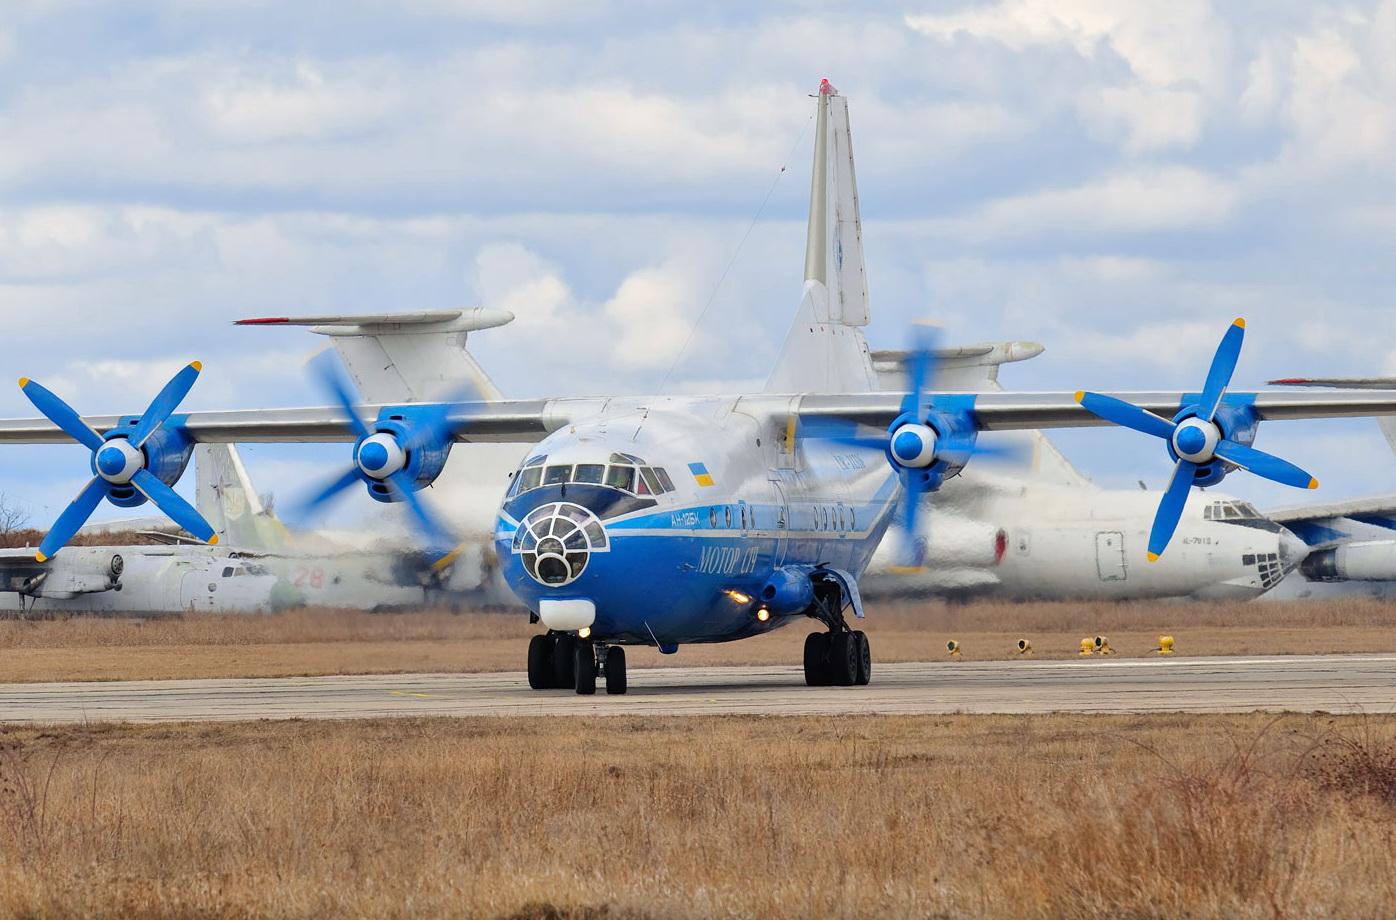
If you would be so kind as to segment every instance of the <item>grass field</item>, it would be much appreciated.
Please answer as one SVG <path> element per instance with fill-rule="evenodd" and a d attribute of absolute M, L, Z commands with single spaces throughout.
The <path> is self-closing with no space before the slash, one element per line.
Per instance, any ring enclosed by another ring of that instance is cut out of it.
<path fill-rule="evenodd" d="M 1387 717 L 999 717 L 703 718 L 668 720 L 472 719 L 8 730 L 0 736 L 0 915 L 10 917 L 409 917 L 427 915 L 527 918 L 759 917 L 1378 917 L 1396 901 L 1396 722 Z"/>
<path fill-rule="evenodd" d="M 344 673 L 521 670 L 528 637 L 538 631 L 522 613 L 452 613 L 436 611 L 390 614 L 310 610 L 266 616 L 191 616 L 141 621 L 92 617 L 0 621 L 0 682 L 304 675 Z M 965 660 L 1016 657 L 1016 639 L 1029 638 L 1037 657 L 1075 656 L 1081 638 L 1104 633 L 1121 656 L 1148 655 L 1163 632 L 1175 636 L 1178 655 L 1277 654 L 1396 651 L 1396 604 L 1355 598 L 1341 601 L 1277 603 L 1002 604 L 897 603 L 872 606 L 862 625 L 870 635 L 876 661 L 917 661 L 944 658 L 947 639 L 959 640 Z M 668 658 L 649 648 L 630 653 L 631 667 L 800 662 L 804 636 L 816 624 L 802 620 L 766 636 L 729 645 L 687 646 Z"/>

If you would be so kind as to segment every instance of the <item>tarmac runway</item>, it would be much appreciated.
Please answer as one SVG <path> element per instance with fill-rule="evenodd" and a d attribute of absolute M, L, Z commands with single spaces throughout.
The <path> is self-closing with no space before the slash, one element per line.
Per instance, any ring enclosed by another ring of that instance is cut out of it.
<path fill-rule="evenodd" d="M 807 688 L 798 667 L 774 666 L 631 669 L 628 695 L 581 697 L 569 691 L 531 692 L 522 673 L 416 674 L 298 678 L 0 684 L 0 722 L 27 723 L 204 721 L 359 718 L 393 716 L 667 715 L 755 714 L 759 715 L 850 714 L 1236 712 L 1263 711 L 1396 712 L 1396 655 L 1339 655 L 1333 656 L 1224 657 L 875 664 L 871 686 L 846 688 Z"/>

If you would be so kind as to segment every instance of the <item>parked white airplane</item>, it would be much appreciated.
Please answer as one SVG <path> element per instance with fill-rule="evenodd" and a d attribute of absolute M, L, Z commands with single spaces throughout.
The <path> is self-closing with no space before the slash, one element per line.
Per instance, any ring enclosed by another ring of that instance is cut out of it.
<path fill-rule="evenodd" d="M 171 529 L 147 529 L 140 532 L 151 543 L 115 546 L 72 546 L 40 563 L 33 547 L 0 551 L 0 609 L 43 611 L 161 614 L 186 612 L 253 613 L 307 606 L 377 609 L 436 604 L 501 604 L 511 602 L 500 579 L 488 539 L 464 545 L 449 573 L 433 571 L 434 558 L 405 543 L 379 539 L 373 548 L 355 548 L 320 534 L 292 535 L 271 510 L 264 507 L 233 444 L 203 444 L 195 448 L 196 509 L 220 537 L 217 546 L 206 545 Z M 128 520 L 121 529 L 131 530 L 149 522 Z"/>
<path fill-rule="evenodd" d="M 1389 494 L 1308 507 L 1285 508 L 1270 512 L 1270 516 L 1299 534 L 1311 548 L 1296 577 L 1289 578 L 1266 598 L 1283 599 L 1358 596 L 1385 598 L 1396 596 L 1396 495 Z M 1271 381 L 1277 385 L 1323 387 L 1343 389 L 1396 389 L 1396 377 L 1344 377 L 1318 378 L 1294 377 Z M 1376 420 L 1391 450 L 1396 454 L 1396 419 L 1382 418 Z"/>
<path fill-rule="evenodd" d="M 911 393 L 881 393 L 863 332 L 869 311 L 845 100 L 825 80 L 817 97 L 815 165 L 802 302 L 764 392 L 730 396 L 661 396 L 359 405 L 339 386 L 332 407 L 175 413 L 201 369 L 194 363 L 175 376 L 141 417 L 82 417 L 54 394 L 26 378 L 20 385 L 46 418 L 0 421 L 0 442 L 80 443 L 88 447 L 94 478 L 54 524 L 39 553 L 57 553 L 103 498 L 128 507 L 149 499 L 198 538 L 215 538 L 213 528 L 172 491 L 196 442 L 337 441 L 352 443 L 351 466 L 322 491 L 327 496 L 360 482 L 375 499 L 406 501 L 430 534 L 442 529 L 418 493 L 438 477 L 455 442 L 536 442 L 499 507 L 495 536 L 500 563 L 511 589 L 549 631 L 530 642 L 527 673 L 534 688 L 565 686 L 591 694 L 602 672 L 609 692 L 625 692 L 624 644 L 652 645 L 669 654 L 685 643 L 736 641 L 809 616 L 826 626 L 805 640 L 805 678 L 810 685 L 867 683 L 872 669 L 868 639 L 844 615 L 862 615 L 858 581 L 900 504 L 905 531 L 915 534 L 921 496 L 961 472 L 976 450 L 979 432 L 1119 424 L 1160 438 L 1176 468 L 1154 522 L 1148 553 L 1163 554 L 1193 485 L 1212 485 L 1240 467 L 1280 482 L 1313 487 L 1310 474 L 1249 446 L 1263 420 L 1396 414 L 1396 392 L 1349 394 L 1228 393 L 1245 329 L 1239 319 L 1227 329 L 1200 392 L 1098 393 L 944 393 L 926 389 L 932 357 L 923 344 L 914 353 Z M 1207 349 L 1185 344 L 1202 364 Z"/>
<path fill-rule="evenodd" d="M 909 573 L 898 562 L 898 541 L 889 538 L 879 549 L 861 583 L 865 597 L 990 597 L 1016 600 L 1133 599 L 1188 597 L 1203 599 L 1256 597 L 1273 587 L 1305 557 L 1309 547 L 1286 528 L 1266 518 L 1248 503 L 1212 490 L 1191 495 L 1184 506 L 1169 553 L 1154 564 L 1147 563 L 1149 532 L 1161 495 L 1160 491 L 1102 489 L 1079 472 L 1041 431 L 1010 436 L 1021 445 L 1021 462 L 975 466 L 926 497 L 927 511 L 919 538 L 927 566 Z M 943 351 L 936 383 L 948 388 L 980 392 L 997 392 L 999 365 L 1034 357 L 1044 349 L 1034 343 L 1004 343 Z M 878 367 L 884 389 L 903 389 L 906 379 L 897 353 L 883 353 Z"/>

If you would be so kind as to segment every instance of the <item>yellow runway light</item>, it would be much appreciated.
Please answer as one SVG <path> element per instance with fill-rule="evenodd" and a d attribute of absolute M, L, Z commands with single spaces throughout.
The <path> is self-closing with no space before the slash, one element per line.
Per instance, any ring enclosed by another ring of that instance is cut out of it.
<path fill-rule="evenodd" d="M 1088 637 L 1081 639 L 1079 646 L 1079 656 L 1092 656 L 1094 652 L 1094 642 L 1092 638 Z"/>
<path fill-rule="evenodd" d="M 1167 635 L 1161 635 L 1158 639 L 1159 646 L 1152 650 L 1161 655 L 1170 655 L 1174 653 L 1174 637 Z"/>

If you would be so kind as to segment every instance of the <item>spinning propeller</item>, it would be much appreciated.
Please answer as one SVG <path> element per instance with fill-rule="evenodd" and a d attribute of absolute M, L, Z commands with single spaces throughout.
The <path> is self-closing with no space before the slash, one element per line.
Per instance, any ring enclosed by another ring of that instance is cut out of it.
<path fill-rule="evenodd" d="M 1185 406 L 1169 421 L 1144 409 L 1114 397 L 1083 391 L 1076 394 L 1077 401 L 1087 410 L 1107 421 L 1166 440 L 1169 454 L 1176 462 L 1174 472 L 1156 513 L 1148 544 L 1148 560 L 1156 561 L 1167 546 L 1180 520 L 1190 489 L 1196 480 L 1210 478 L 1206 466 L 1216 459 L 1281 484 L 1310 489 L 1318 488 L 1318 480 L 1294 464 L 1231 439 L 1215 420 L 1235 368 L 1244 337 L 1245 321 L 1239 317 L 1228 329 L 1217 348 L 1202 391 L 1196 403 Z"/>
<path fill-rule="evenodd" d="M 386 423 L 380 420 L 371 431 L 355 410 L 355 401 L 331 354 L 326 352 L 312 363 L 312 370 L 343 412 L 345 423 L 356 437 L 352 466 L 302 503 L 303 511 L 320 508 L 344 491 L 359 483 L 366 484 L 372 497 L 382 501 L 400 501 L 408 506 L 418 527 L 433 546 L 453 546 L 457 541 L 429 509 L 417 492 L 424 484 L 419 475 L 424 464 L 418 453 L 440 455 L 440 462 L 425 464 L 434 467 L 425 482 L 430 481 L 444 464 L 445 454 L 456 426 L 450 415 L 450 402 L 401 407 L 402 417 Z"/>
<path fill-rule="evenodd" d="M 934 326 L 917 324 L 908 366 L 909 391 L 901 402 L 899 415 L 883 434 L 872 436 L 834 437 L 827 440 L 858 447 L 883 449 L 901 482 L 902 492 L 897 517 L 905 536 L 899 566 L 916 570 L 923 566 L 926 540 L 917 528 L 923 499 L 926 493 L 937 490 L 945 479 L 959 471 L 973 455 L 1004 455 L 1014 452 L 977 444 L 977 427 L 967 411 L 942 410 L 936 407 L 927 388 L 934 377 L 937 339 Z"/>
<path fill-rule="evenodd" d="M 19 387 L 38 410 L 69 436 L 92 451 L 91 466 L 94 476 L 52 525 L 35 555 L 40 563 L 57 553 L 77 532 L 104 497 L 119 506 L 130 507 L 148 500 L 197 539 L 214 545 L 219 538 L 197 510 L 171 489 L 188 460 L 188 440 L 162 428 L 196 381 L 202 366 L 194 361 L 176 373 L 137 420 L 126 419 L 103 437 L 62 399 L 30 378 L 20 378 Z"/>

